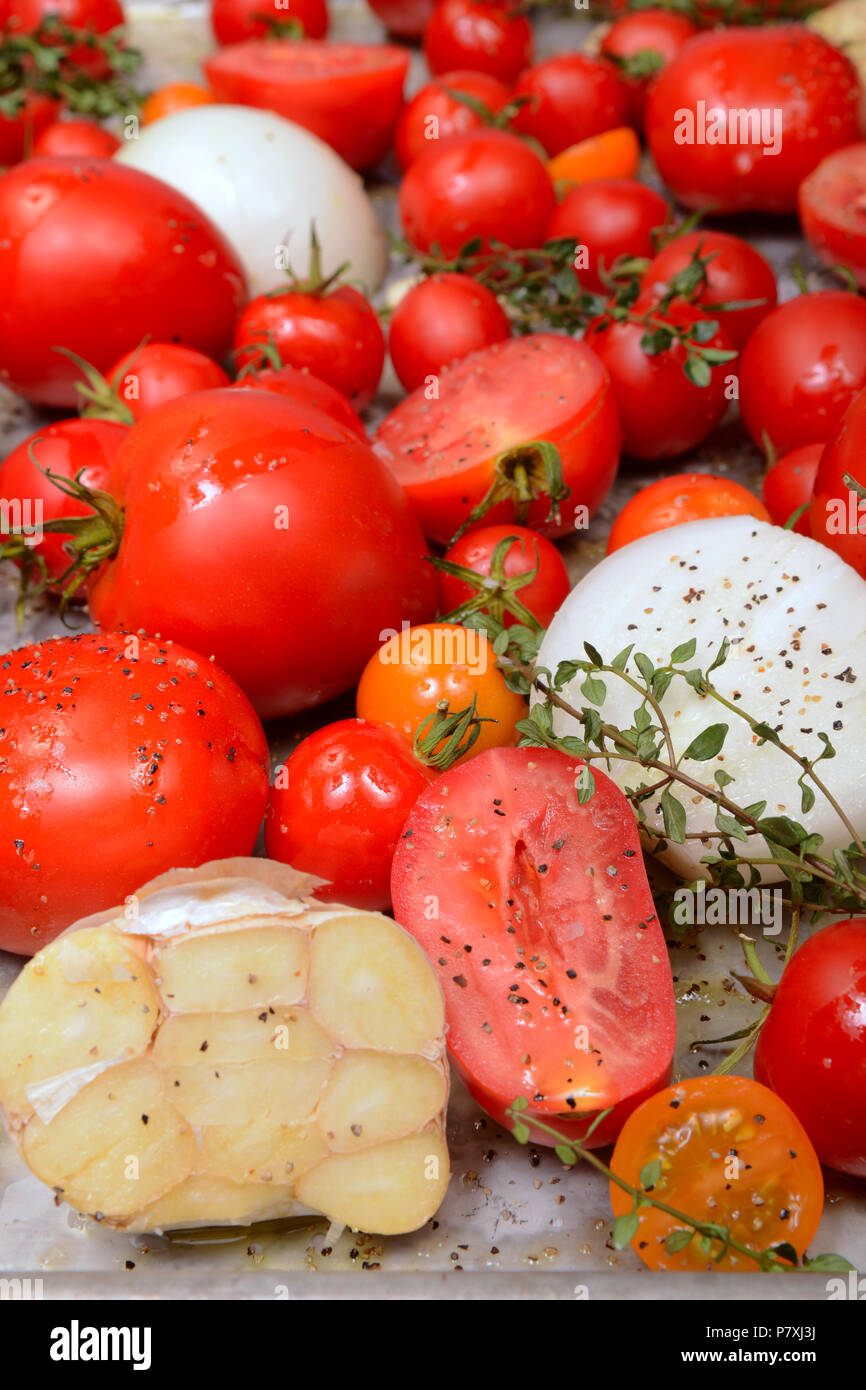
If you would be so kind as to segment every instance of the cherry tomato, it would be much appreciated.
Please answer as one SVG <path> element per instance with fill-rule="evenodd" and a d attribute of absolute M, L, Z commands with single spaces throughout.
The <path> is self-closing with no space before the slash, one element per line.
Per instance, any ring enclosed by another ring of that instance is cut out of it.
<path fill-rule="evenodd" d="M 841 289 L 801 295 L 780 305 L 763 319 L 745 345 L 739 362 L 739 396 L 742 419 L 754 441 L 763 449 L 766 437 L 778 455 L 806 443 L 827 442 L 833 438 L 849 405 L 866 383 L 866 301 Z"/>
<path fill-rule="evenodd" d="M 698 305 L 721 324 L 736 347 L 741 348 L 755 327 L 777 304 L 777 288 L 773 269 L 761 254 L 742 238 L 724 232 L 698 230 L 673 237 L 655 256 L 642 278 L 641 286 L 644 291 L 663 294 L 674 278 L 700 261 L 704 270 L 696 277 L 695 288 L 683 297 Z M 746 301 L 760 301 L 747 308 L 722 309 L 719 305 Z"/>
<path fill-rule="evenodd" d="M 657 229 L 664 229 L 670 211 L 663 197 L 645 184 L 629 178 L 604 178 L 581 184 L 569 191 L 554 211 L 547 228 L 547 238 L 574 237 L 578 245 L 578 256 L 575 263 L 577 275 L 584 289 L 603 291 L 602 271 L 609 272 L 619 256 L 642 257 L 652 256 L 654 248 L 652 234 Z"/>
<path fill-rule="evenodd" d="M 624 435 L 623 450 L 635 458 L 656 459 L 675 457 L 700 443 L 719 423 L 727 407 L 728 376 L 732 363 L 726 360 L 707 367 L 708 383 L 699 385 L 684 371 L 690 353 L 681 336 L 675 336 L 669 348 L 649 354 L 643 344 L 646 334 L 660 332 L 708 332 L 709 316 L 687 304 L 675 300 L 663 311 L 652 297 L 641 296 L 632 306 L 630 318 L 620 322 L 596 320 L 587 328 L 586 339 L 609 372 Z M 713 352 L 731 353 L 731 341 L 719 327 L 700 346 Z"/>
<path fill-rule="evenodd" d="M 421 38 L 433 12 L 436 0 L 368 0 L 369 7 L 376 15 L 390 32 L 400 37 L 414 39 Z"/>
<path fill-rule="evenodd" d="M 626 14 L 615 20 L 602 40 L 600 51 L 617 69 L 630 97 L 632 119 L 639 127 L 643 126 L 647 92 L 650 85 L 681 49 L 685 42 L 699 32 L 697 27 L 684 15 L 663 9 L 648 8 Z"/>
<path fill-rule="evenodd" d="M 265 846 L 268 857 L 326 880 L 330 886 L 316 890 L 315 897 L 371 911 L 387 911 L 390 907 L 390 873 L 395 847 L 415 801 L 436 773 L 418 760 L 394 728 L 360 719 L 348 719 L 321 728 L 302 742 L 275 775 L 265 825 Z"/>
<path fill-rule="evenodd" d="M 69 516 L 82 516 L 82 505 L 54 485 L 40 470 L 46 469 L 71 481 L 81 472 L 86 487 L 102 490 L 106 486 L 111 463 L 128 432 L 128 426 L 106 420 L 74 418 L 44 426 L 12 450 L 0 464 L 0 495 L 14 509 L 15 501 L 20 505 L 22 518 L 46 522 Z M 54 580 L 66 571 L 72 561 L 62 548 L 67 537 L 61 533 L 46 533 L 32 550 L 44 560 L 50 578 Z M 0 539 L 6 540 L 13 534 L 0 523 Z"/>
<path fill-rule="evenodd" d="M 518 249 L 540 245 L 555 204 L 554 189 L 543 161 L 525 141 L 505 131 L 488 129 L 455 136 L 431 148 L 411 164 L 400 187 L 399 204 L 404 231 L 412 246 L 425 253 L 437 246 L 444 256 L 456 256 L 466 243 L 478 237 L 487 246 L 492 239 Z"/>
<path fill-rule="evenodd" d="M 819 443 L 801 446 L 784 455 L 768 471 L 762 484 L 762 499 L 774 524 L 784 526 L 795 513 L 811 502 L 819 463 L 825 446 Z M 802 513 L 792 529 L 800 534 L 811 535 L 809 512 Z"/>
<path fill-rule="evenodd" d="M 567 148 L 547 162 L 548 171 L 557 188 L 561 185 L 565 191 L 572 185 L 612 178 L 632 179 L 638 172 L 641 152 L 639 139 L 631 126 L 623 126 L 591 137 Z"/>
<path fill-rule="evenodd" d="M 803 1126 L 786 1104 L 760 1083 L 739 1075 L 709 1076 L 687 1079 L 651 1097 L 628 1117 L 610 1160 L 613 1173 L 640 1189 L 642 1172 L 657 1162 L 661 1171 L 651 1188 L 655 1198 L 695 1219 L 728 1228 L 735 1240 L 758 1253 L 788 1243 L 802 1256 L 817 1232 L 822 1212 L 824 1190 L 820 1164 Z M 689 1229 L 677 1218 L 651 1205 L 638 1206 L 638 1232 L 630 1243 L 645 1264 L 657 1271 L 754 1271 L 758 1266 L 746 1255 L 730 1250 L 717 1262 L 724 1246 L 717 1240 L 704 1250 L 698 1236 L 671 1253 L 666 1246 L 673 1233 Z M 610 1195 L 615 1217 L 632 1211 L 634 1197 L 611 1182 Z"/>
<path fill-rule="evenodd" d="M 166 402 L 195 391 L 228 385 L 229 378 L 219 365 L 202 353 L 177 343 L 147 342 L 126 355 L 106 374 L 120 399 L 137 421 Z"/>
<path fill-rule="evenodd" d="M 395 134 L 395 149 L 401 165 L 404 169 L 429 149 L 431 142 L 483 128 L 484 122 L 481 115 L 452 93 L 465 94 L 495 115 L 505 107 L 510 98 L 510 89 L 497 79 L 486 74 L 470 71 L 456 71 L 444 74 L 426 85 L 402 108 Z"/>
<path fill-rule="evenodd" d="M 429 277 L 413 288 L 402 298 L 392 316 L 389 334 L 389 351 L 396 373 L 404 387 L 410 391 L 423 385 L 448 365 L 472 352 L 512 336 L 510 321 L 493 293 L 470 276 L 456 273 L 440 273 Z"/>
<path fill-rule="evenodd" d="M 450 714 L 456 715 L 467 709 L 475 698 L 477 716 L 492 722 L 481 723 L 478 738 L 455 762 L 463 763 L 488 749 L 517 743 L 516 724 L 528 714 L 525 700 L 509 689 L 497 664 L 493 646 L 483 633 L 440 621 L 403 629 L 387 639 L 368 661 L 357 688 L 356 707 L 357 717 L 386 724 L 397 730 L 411 748 L 424 721 L 434 715 L 440 702 L 446 700 Z"/>
<path fill-rule="evenodd" d="M 330 287 L 311 283 L 309 290 L 302 286 L 256 297 L 241 314 L 235 333 L 235 355 L 238 366 L 266 364 L 268 354 L 261 349 L 273 344 L 283 363 L 297 369 L 307 369 L 340 391 L 358 409 L 363 409 L 374 396 L 381 377 L 385 355 L 385 340 L 377 315 L 367 299 L 351 286 Z"/>
<path fill-rule="evenodd" d="M 403 486 L 428 538 L 446 546 L 495 487 L 494 505 L 474 525 L 525 523 L 549 536 L 563 535 L 586 523 L 609 491 L 617 470 L 621 434 L 609 378 L 597 356 L 583 343 L 551 333 L 512 339 L 470 355 L 441 373 L 436 399 L 419 388 L 384 418 L 375 439 L 375 449 Z M 571 491 L 552 506 L 551 477 L 539 440 L 558 450 L 563 486 Z"/>
<path fill-rule="evenodd" d="M 509 3 L 489 3 L 485 0 L 438 0 L 424 34 L 424 51 L 431 73 L 438 74 L 462 67 L 486 73 L 507 83 L 512 83 L 532 59 L 533 38 L 531 25 L 525 16 L 511 13 Z"/>
<path fill-rule="evenodd" d="M 801 184 L 798 196 L 800 220 L 804 234 L 825 264 L 846 266 L 852 273 L 861 289 L 866 288 L 866 141 L 827 156 Z"/>
<path fill-rule="evenodd" d="M 346 397 L 330 384 L 304 369 L 284 366 L 279 368 L 266 368 L 245 374 L 232 383 L 233 388 L 265 390 L 283 396 L 323 412 L 358 435 L 366 441 L 366 432 L 364 424 Z"/>
<path fill-rule="evenodd" d="M 798 24 L 713 30 L 689 40 L 660 75 L 648 94 L 646 120 L 648 144 L 662 179 L 686 206 L 722 213 L 752 210 L 783 213 L 796 211 L 798 186 L 827 153 L 856 141 L 860 135 L 859 107 L 862 88 L 851 60 L 813 30 Z M 737 113 L 736 131 L 732 124 L 732 113 Z"/>
<path fill-rule="evenodd" d="M 89 120 L 58 120 L 46 125 L 34 140 L 33 156 L 72 156 L 84 158 L 110 158 L 120 146 L 120 141 L 110 132 Z"/>
<path fill-rule="evenodd" d="M 245 274 L 233 249 L 207 217 L 185 196 L 154 177 L 111 160 L 86 161 L 75 158 L 43 158 L 20 165 L 0 180 L 0 380 L 31 400 L 54 407 L 77 407 L 78 367 L 53 348 L 62 343 L 103 372 L 148 335 L 160 342 L 181 342 L 217 360 L 229 350 L 236 318 L 246 298 Z M 47 268 L 62 266 L 63 274 L 47 274 Z"/>
<path fill-rule="evenodd" d="M 631 112 L 628 92 L 610 64 L 579 53 L 565 53 L 549 59 L 524 72 L 515 86 L 514 96 L 530 98 L 514 119 L 514 129 L 539 141 L 551 156 L 591 136 L 628 124 Z"/>
<path fill-rule="evenodd" d="M 396 919 L 420 941 L 438 974 L 445 994 L 448 1046 L 457 1069 L 474 1098 L 501 1124 L 510 1124 L 504 1113 L 518 1095 L 530 1102 L 523 1115 L 536 1143 L 552 1144 L 550 1136 L 532 1128 L 535 1118 L 578 1138 L 605 1108 L 613 1112 L 594 1129 L 591 1145 L 609 1144 L 632 1108 L 669 1079 L 675 1039 L 674 999 L 669 961 L 644 868 L 634 815 L 624 795 L 596 765 L 592 799 L 580 804 L 582 764 L 557 750 L 533 748 L 491 750 L 442 776 L 425 790 L 411 813 L 394 858 L 391 889 Z"/>
<path fill-rule="evenodd" d="M 266 719 L 316 706 L 351 687 L 387 628 L 429 617 L 436 602 L 436 576 L 424 557 L 423 538 L 402 491 L 371 450 L 354 432 L 306 406 L 269 392 L 223 388 L 187 395 L 163 405 L 130 430 L 115 459 L 108 487 L 124 510 L 121 534 L 109 542 L 114 552 L 91 576 L 88 587 L 91 615 L 101 629 L 158 632 L 214 657 L 235 678 Z"/>
<path fill-rule="evenodd" d="M 754 1062 L 756 1077 L 789 1104 L 805 1128 L 823 1164 L 858 1177 L 866 1177 L 866 1109 L 860 1102 L 866 1087 L 866 918 L 835 922 L 817 932 L 798 948 L 784 971 L 757 1043 Z"/>
<path fill-rule="evenodd" d="M 268 752 L 264 732 L 246 697 L 220 668 L 197 653 L 130 633 L 82 634 L 23 647 L 0 658 L 3 715 L 0 742 L 0 948 L 26 955 L 34 953 L 78 918 L 116 906 L 148 880 L 179 865 L 194 867 L 213 859 L 252 854 L 268 797 Z"/>
<path fill-rule="evenodd" d="M 470 601 L 478 599 L 488 588 L 494 554 L 505 541 L 512 541 L 503 552 L 501 567 L 509 594 L 528 610 L 542 627 L 546 628 L 570 591 L 571 585 L 565 562 L 556 547 L 544 537 L 523 527 L 503 525 L 482 527 L 463 536 L 445 553 L 445 562 L 473 572 L 483 582 L 479 586 L 446 571 L 440 573 L 440 606 L 443 612 L 449 613 Z M 507 627 L 520 620 L 512 615 L 496 594 L 492 593 L 479 612 L 491 613 Z M 508 583 L 535 571 L 531 582 L 518 585 Z"/>
<path fill-rule="evenodd" d="M 13 34 L 35 34 L 48 19 L 55 18 L 68 28 L 86 35 L 105 35 L 119 28 L 124 22 L 124 12 L 118 0 L 4 0 L 0 7 L 0 26 Z M 62 64 L 63 72 L 71 75 L 73 70 L 86 73 L 92 80 L 101 80 L 110 76 L 111 66 L 107 56 L 91 45 L 84 42 L 70 46 L 62 36 L 51 35 L 43 30 L 39 38 L 46 48 L 61 44 L 68 50 Z"/>
<path fill-rule="evenodd" d="M 211 26 L 218 45 L 225 45 L 237 43 L 250 38 L 263 37 L 278 31 L 281 26 L 298 25 L 306 39 L 322 39 L 327 34 L 329 21 L 326 0 L 211 0 L 210 13 Z"/>
<path fill-rule="evenodd" d="M 309 130 L 330 145 L 353 169 L 366 169 L 378 163 L 390 150 L 403 99 L 403 87 L 409 64 L 409 54 L 398 46 L 353 44 L 315 41 L 288 42 L 278 39 L 253 39 L 221 50 L 204 62 L 205 75 L 218 101 L 258 107 L 273 111 Z"/>
<path fill-rule="evenodd" d="M 12 115 L 0 114 L 0 167 L 13 165 L 30 156 L 35 142 L 42 130 L 54 123 L 61 109 L 61 104 L 41 93 L 23 92 L 20 109 Z"/>
<path fill-rule="evenodd" d="M 662 478 L 642 488 L 622 509 L 613 524 L 607 546 L 608 554 L 644 536 L 688 522 L 725 516 L 748 515 L 769 523 L 771 518 L 767 508 L 747 489 L 733 480 L 709 474 L 685 473 Z"/>
<path fill-rule="evenodd" d="M 820 457 L 814 485 L 813 502 L 808 514 L 812 536 L 832 549 L 866 578 L 866 508 L 859 494 L 848 485 L 847 478 L 866 488 L 866 389 L 857 395 L 844 416 L 840 427 Z"/>
<path fill-rule="evenodd" d="M 141 111 L 141 124 L 147 125 L 191 107 L 212 104 L 216 101 L 216 97 L 209 87 L 190 82 L 177 82 L 163 87 L 150 94 L 143 103 Z"/>

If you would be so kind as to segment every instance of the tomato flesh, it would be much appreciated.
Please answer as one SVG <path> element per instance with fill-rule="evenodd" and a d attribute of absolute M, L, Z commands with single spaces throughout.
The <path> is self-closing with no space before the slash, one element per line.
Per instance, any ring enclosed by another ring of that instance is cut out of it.
<path fill-rule="evenodd" d="M 798 197 L 800 219 L 804 234 L 823 262 L 829 265 L 844 265 L 851 271 L 861 289 L 866 288 L 866 141 L 828 155 L 801 184 Z"/>

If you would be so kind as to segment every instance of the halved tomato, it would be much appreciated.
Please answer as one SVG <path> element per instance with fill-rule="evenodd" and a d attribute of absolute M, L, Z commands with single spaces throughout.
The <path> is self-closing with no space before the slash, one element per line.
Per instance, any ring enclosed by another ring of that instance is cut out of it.
<path fill-rule="evenodd" d="M 642 859 L 635 819 L 627 800 L 611 780 L 596 769 L 594 794 L 581 806 L 583 763 L 553 749 L 500 747 L 446 773 L 423 792 L 410 815 L 394 857 L 391 887 L 395 916 L 421 943 L 435 967 L 445 994 L 449 1045 L 455 1064 L 475 1099 L 501 1124 L 512 1101 L 522 1095 L 530 1103 L 522 1117 L 532 1130 L 534 1116 L 573 1138 L 583 1137 L 598 1112 L 613 1108 L 590 1136 L 593 1146 L 609 1143 L 633 1108 L 669 1080 L 676 1026 L 671 970 Z M 534 1142 L 550 1144 L 543 1132 L 533 1132 Z"/>
<path fill-rule="evenodd" d="M 403 86 L 409 66 L 409 54 L 397 46 L 259 39 L 225 47 L 204 62 L 205 75 L 217 100 L 268 109 L 306 128 L 333 147 L 353 168 L 361 170 L 377 163 L 390 149 L 403 98 Z"/>
<path fill-rule="evenodd" d="M 851 271 L 861 289 L 866 288 L 866 141 L 837 151 L 827 156 L 800 185 L 798 196 L 799 215 L 804 234 L 823 262 L 829 265 L 843 265 Z"/>

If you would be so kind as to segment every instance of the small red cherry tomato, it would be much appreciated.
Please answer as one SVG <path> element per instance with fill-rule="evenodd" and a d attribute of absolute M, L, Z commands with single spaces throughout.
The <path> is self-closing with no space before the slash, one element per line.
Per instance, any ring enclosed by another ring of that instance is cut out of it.
<path fill-rule="evenodd" d="M 493 292 L 467 274 L 438 272 L 414 287 L 400 300 L 390 321 L 389 350 L 395 370 L 403 386 L 410 392 L 420 386 L 446 366 L 474 351 L 511 337 L 511 324 Z"/>
<path fill-rule="evenodd" d="M 514 96 L 530 98 L 515 117 L 514 128 L 540 142 L 550 157 L 588 137 L 628 124 L 631 114 L 629 93 L 611 65 L 580 53 L 566 53 L 551 58 L 524 72 L 515 86 Z"/>
<path fill-rule="evenodd" d="M 326 37 L 329 21 L 326 0 L 211 0 L 210 12 L 211 24 L 217 43 L 223 45 L 238 43 L 247 39 L 279 34 L 281 30 L 290 37 L 289 26 L 298 26 L 303 36 L 309 39 L 318 39 Z"/>
<path fill-rule="evenodd" d="M 652 234 L 655 229 L 663 229 L 668 219 L 669 207 L 661 195 L 636 179 L 620 178 L 603 178 L 579 185 L 571 190 L 556 208 L 548 224 L 547 238 L 573 237 L 577 243 L 575 268 L 582 287 L 599 292 L 605 287 L 600 272 L 609 271 L 619 256 L 651 257 L 654 250 Z"/>
<path fill-rule="evenodd" d="M 515 601 L 526 609 L 542 627 L 547 627 L 569 592 L 571 585 L 566 565 L 559 551 L 548 539 L 526 528 L 515 525 L 481 527 L 464 535 L 445 554 L 443 563 L 473 572 L 476 582 L 444 569 L 440 570 L 440 608 L 449 615 L 465 604 L 487 598 L 475 611 L 489 613 L 507 627 L 524 620 L 519 614 L 515 615 L 509 604 Z M 491 572 L 498 547 L 503 547 L 498 558 L 498 565 L 501 575 L 494 587 L 490 587 Z M 529 582 L 513 583 L 536 571 Z"/>
<path fill-rule="evenodd" d="M 459 68 L 474 69 L 511 83 L 531 61 L 533 37 L 530 22 L 524 15 L 512 14 L 508 0 L 489 3 L 485 0 L 439 0 L 428 23 L 424 36 L 424 51 L 430 71 L 436 74 Z"/>
<path fill-rule="evenodd" d="M 629 93 L 635 125 L 642 127 L 648 88 L 689 39 L 699 32 L 697 27 L 684 15 L 663 9 L 648 8 L 628 13 L 615 20 L 602 40 L 600 50 L 604 57 L 613 63 Z"/>
<path fill-rule="evenodd" d="M 699 230 L 672 237 L 655 257 L 642 278 L 641 289 L 663 295 L 675 277 L 695 265 L 694 286 L 682 296 L 717 319 L 737 347 L 741 347 L 756 327 L 777 304 L 777 287 L 773 269 L 761 254 L 742 238 L 724 232 Z M 724 309 L 721 304 L 749 302 L 750 307 Z"/>
<path fill-rule="evenodd" d="M 509 101 L 510 91 L 506 85 L 488 74 L 467 70 L 459 70 L 443 74 L 423 87 L 404 107 L 398 120 L 395 137 L 395 148 L 401 166 L 405 169 L 431 147 L 431 143 L 485 127 L 482 115 L 459 96 L 467 96 L 494 115 L 501 111 Z"/>
<path fill-rule="evenodd" d="M 86 120 L 54 121 L 44 128 L 34 141 L 33 156 L 78 156 L 86 158 L 110 158 L 120 146 L 120 141 L 110 132 L 94 122 Z"/>
<path fill-rule="evenodd" d="M 819 465 L 825 446 L 820 443 L 800 446 L 780 458 L 769 470 L 764 479 L 762 487 L 762 499 L 774 524 L 784 526 L 797 511 L 802 512 L 792 529 L 803 535 L 811 535 L 810 519 L 808 508 L 812 501 L 815 482 Z"/>
<path fill-rule="evenodd" d="M 362 438 L 366 439 L 365 426 L 347 398 L 337 389 L 305 369 L 284 366 L 277 368 L 266 368 L 243 375 L 230 385 L 238 389 L 257 389 L 284 396 L 318 410 L 351 429 Z"/>
<path fill-rule="evenodd" d="M 144 343 L 125 356 L 106 374 L 120 399 L 137 421 L 166 402 L 197 391 L 228 385 L 230 379 L 220 366 L 206 355 L 180 343 Z"/>

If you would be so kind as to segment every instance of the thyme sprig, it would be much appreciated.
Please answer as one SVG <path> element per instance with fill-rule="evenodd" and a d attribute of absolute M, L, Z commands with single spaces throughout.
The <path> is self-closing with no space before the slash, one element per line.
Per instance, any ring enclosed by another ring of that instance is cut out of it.
<path fill-rule="evenodd" d="M 102 117 L 133 111 L 141 104 L 142 96 L 128 81 L 142 64 L 142 53 L 124 43 L 118 30 L 103 35 L 71 28 L 55 15 L 44 18 L 37 30 L 30 34 L 6 33 L 0 36 L 0 115 L 14 119 L 25 107 L 28 97 L 37 94 L 62 102 L 72 112 Z M 105 62 L 106 76 L 96 76 L 75 59 L 83 52 L 101 55 Z"/>

